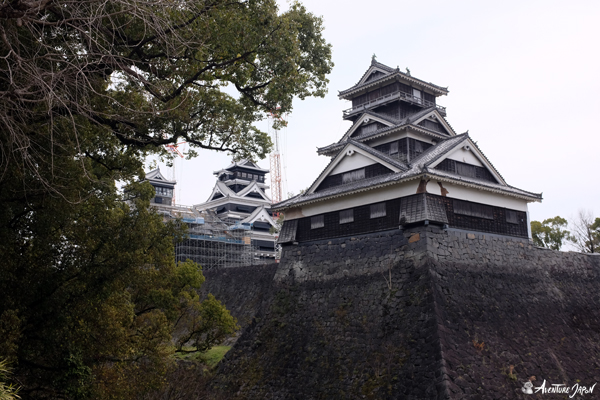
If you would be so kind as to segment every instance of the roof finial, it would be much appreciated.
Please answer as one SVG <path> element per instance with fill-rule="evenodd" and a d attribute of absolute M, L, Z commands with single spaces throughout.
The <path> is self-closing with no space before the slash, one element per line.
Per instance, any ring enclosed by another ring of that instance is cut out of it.
<path fill-rule="evenodd" d="M 376 57 L 377 57 L 375 53 L 373 53 L 372 58 L 372 63 L 373 63 L 377 62 Z"/>
<path fill-rule="evenodd" d="M 409 68 L 407 66 L 406 70 L 406 74 L 410 76 L 411 76 L 411 73 Z"/>

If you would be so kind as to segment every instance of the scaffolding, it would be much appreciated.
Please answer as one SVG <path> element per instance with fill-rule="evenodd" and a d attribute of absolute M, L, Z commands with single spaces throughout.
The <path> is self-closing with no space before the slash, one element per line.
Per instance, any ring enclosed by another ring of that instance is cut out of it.
<path fill-rule="evenodd" d="M 210 269 L 252 265 L 254 260 L 250 226 L 242 224 L 229 225 L 223 221 L 211 210 L 199 211 L 190 207 L 178 206 L 156 207 L 159 214 L 163 215 L 166 221 L 171 220 L 177 220 L 186 224 L 188 229 L 186 238 L 181 242 L 175 244 L 175 261 L 184 261 L 189 259 L 201 265 L 204 270 Z"/>

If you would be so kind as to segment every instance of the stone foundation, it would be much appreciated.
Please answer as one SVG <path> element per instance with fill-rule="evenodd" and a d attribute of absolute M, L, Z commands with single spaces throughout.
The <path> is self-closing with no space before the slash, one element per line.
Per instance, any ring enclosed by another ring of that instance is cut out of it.
<path fill-rule="evenodd" d="M 226 304 L 244 328 L 239 340 L 221 363 L 214 382 L 214 389 L 229 398 L 302 399 L 404 399 L 523 398 L 522 383 L 535 374 L 534 387 L 542 382 L 592 385 L 600 379 L 600 256 L 557 252 L 533 247 L 527 240 L 464 232 L 445 232 L 435 227 L 421 227 L 406 231 L 395 230 L 353 237 L 327 240 L 285 247 L 280 265 L 207 271 L 205 288 Z"/>

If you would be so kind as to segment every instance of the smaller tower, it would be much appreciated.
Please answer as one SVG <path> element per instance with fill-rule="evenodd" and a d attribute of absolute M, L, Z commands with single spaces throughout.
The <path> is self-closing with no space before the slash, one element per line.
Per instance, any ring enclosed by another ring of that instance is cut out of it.
<path fill-rule="evenodd" d="M 154 187 L 155 191 L 155 196 L 151 200 L 151 204 L 159 204 L 165 206 L 174 206 L 174 189 L 176 184 L 176 180 L 169 180 L 164 177 L 161 173 L 159 168 L 156 169 L 146 174 L 146 180 Z"/>

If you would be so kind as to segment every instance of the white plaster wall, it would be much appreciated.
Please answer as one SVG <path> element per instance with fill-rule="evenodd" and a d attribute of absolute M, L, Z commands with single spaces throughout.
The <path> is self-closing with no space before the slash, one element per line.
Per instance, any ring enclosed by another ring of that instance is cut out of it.
<path fill-rule="evenodd" d="M 345 156 L 336 166 L 331 172 L 330 174 L 337 174 L 356 169 L 366 166 L 370 165 L 375 164 L 375 161 L 363 155 L 356 151 L 352 156 Z"/>
<path fill-rule="evenodd" d="M 292 212 L 286 212 L 286 219 L 288 220 L 311 216 L 333 211 L 356 207 L 361 205 L 394 199 L 414 194 L 416 193 L 420 180 L 416 179 L 399 185 L 390 186 L 346 196 L 336 198 L 313 204 L 306 205 L 296 209 Z"/>
<path fill-rule="evenodd" d="M 495 193 L 443 182 L 443 185 L 448 191 L 447 197 L 470 201 L 485 204 L 528 212 L 527 201 Z M 428 192 L 434 194 L 440 194 L 440 190 L 439 186 L 435 180 L 431 180 L 427 186 Z"/>
<path fill-rule="evenodd" d="M 286 219 L 289 220 L 316 215 L 328 212 L 351 208 L 366 204 L 389 200 L 414 194 L 416 193 L 420 180 L 416 179 L 402 184 L 385 187 L 378 189 L 332 199 L 317 203 L 303 206 L 286 211 Z M 448 191 L 447 197 L 496 206 L 521 211 L 528 212 L 528 207 L 526 201 L 499 194 L 453 184 L 442 182 L 443 187 Z M 436 180 L 430 180 L 427 186 L 427 192 L 436 195 L 441 195 L 441 189 Z"/>
<path fill-rule="evenodd" d="M 483 167 L 484 166 L 476 156 L 470 151 L 465 150 L 461 147 L 456 149 L 446 157 L 453 160 L 462 162 L 477 166 Z"/>

